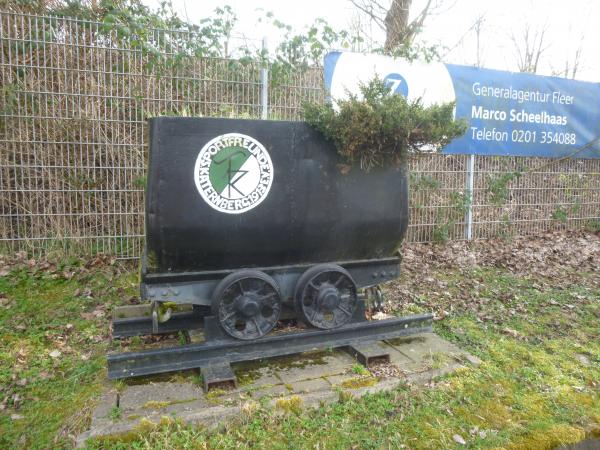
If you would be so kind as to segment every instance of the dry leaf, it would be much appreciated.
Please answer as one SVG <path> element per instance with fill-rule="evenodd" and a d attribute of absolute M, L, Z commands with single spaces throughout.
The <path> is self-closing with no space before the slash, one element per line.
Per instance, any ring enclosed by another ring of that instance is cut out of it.
<path fill-rule="evenodd" d="M 375 320 L 383 320 L 394 316 L 392 316 L 381 311 L 377 312 L 378 313 L 373 314 L 372 319 Z"/>
<path fill-rule="evenodd" d="M 454 435 L 453 436 L 453 440 L 458 443 L 462 445 L 466 445 L 466 442 L 463 437 L 457 434 L 456 434 Z"/>
<path fill-rule="evenodd" d="M 519 338 L 520 336 L 520 335 L 516 330 L 508 328 L 504 328 L 502 331 L 503 333 L 512 336 L 510 337 Z"/>
<path fill-rule="evenodd" d="M 12 397 L 13 404 L 13 408 L 16 410 L 20 408 L 21 404 L 22 398 L 19 394 L 14 394 Z"/>

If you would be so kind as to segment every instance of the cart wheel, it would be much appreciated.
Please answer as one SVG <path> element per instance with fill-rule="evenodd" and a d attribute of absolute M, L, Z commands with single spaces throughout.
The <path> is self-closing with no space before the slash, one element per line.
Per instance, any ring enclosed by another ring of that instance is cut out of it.
<path fill-rule="evenodd" d="M 257 339 L 270 332 L 277 323 L 281 310 L 281 297 L 276 282 L 269 276 L 263 272 L 251 270 L 242 270 L 231 274 L 226 277 L 218 284 L 213 293 L 212 304 L 212 312 L 218 319 L 221 326 L 226 333 L 235 338 L 245 340 Z"/>
<path fill-rule="evenodd" d="M 349 322 L 352 318 L 357 307 L 358 302 L 356 285 L 348 271 L 339 266 L 331 264 L 322 264 L 310 268 L 301 276 L 297 283 L 295 293 L 295 304 L 297 313 L 309 324 L 320 329 L 331 329 L 339 327 Z"/>

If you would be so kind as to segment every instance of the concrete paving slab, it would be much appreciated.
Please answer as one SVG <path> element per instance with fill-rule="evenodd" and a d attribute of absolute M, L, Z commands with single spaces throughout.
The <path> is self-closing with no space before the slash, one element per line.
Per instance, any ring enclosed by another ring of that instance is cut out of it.
<path fill-rule="evenodd" d="M 407 367 L 415 364 L 416 361 L 397 349 L 395 346 L 390 345 L 389 353 L 390 357 L 390 363 L 396 365 L 400 367 Z"/>
<path fill-rule="evenodd" d="M 454 345 L 433 333 L 424 333 L 417 336 L 397 339 L 386 341 L 398 350 L 414 360 L 418 360 L 422 359 L 423 355 L 431 354 L 436 352 L 450 354 L 460 354 L 461 350 Z"/>
<path fill-rule="evenodd" d="M 203 399 L 204 395 L 200 387 L 190 383 L 180 383 L 160 382 L 156 383 L 135 385 L 126 387 L 120 395 L 119 403 L 119 407 L 125 411 L 133 411 L 141 408 L 149 410 L 157 409 L 161 409 L 174 404 L 187 403 Z"/>
<path fill-rule="evenodd" d="M 399 353 L 408 359 L 404 361 L 396 354 L 391 358 L 393 362 L 401 367 L 408 372 L 417 373 L 429 370 L 434 370 L 453 363 L 469 362 L 475 365 L 479 365 L 479 360 L 463 351 L 453 344 L 441 338 L 433 333 L 424 333 L 419 335 L 386 341 Z"/>
<path fill-rule="evenodd" d="M 307 393 L 322 390 L 329 389 L 332 385 L 324 378 L 318 378 L 314 379 L 295 382 L 288 385 L 294 393 Z"/>
<path fill-rule="evenodd" d="M 280 365 L 277 370 L 278 377 L 285 383 L 292 383 L 303 380 L 310 379 L 314 379 L 331 375 L 336 375 L 344 372 L 358 362 L 345 352 L 338 350 L 330 352 L 320 352 L 316 353 L 295 355 L 286 359 L 286 363 Z"/>
<path fill-rule="evenodd" d="M 223 394 L 217 397 L 211 398 L 211 405 L 230 406 L 237 406 L 247 402 L 254 399 L 250 392 L 240 392 L 237 390 L 231 391 L 233 392 Z"/>
<path fill-rule="evenodd" d="M 191 412 L 209 406 L 208 402 L 204 399 L 198 399 L 200 400 L 188 401 L 184 401 L 177 403 L 173 403 L 163 407 L 154 408 L 156 412 L 162 415 L 175 415 L 177 416 L 183 413 Z"/>
<path fill-rule="evenodd" d="M 258 387 L 275 385 L 283 383 L 282 381 L 277 375 L 276 369 L 268 366 L 268 362 L 264 361 L 259 362 L 233 364 L 233 370 L 236 376 L 237 376 L 238 386 L 241 390 L 254 389 Z"/>
<path fill-rule="evenodd" d="M 108 385 L 92 415 L 91 429 L 78 438 L 78 445 L 83 446 L 89 437 L 128 433 L 141 424 L 159 423 L 164 416 L 176 418 L 190 424 L 198 424 L 210 428 L 238 416 L 246 414 L 267 397 L 271 398 L 267 403 L 279 414 L 287 414 L 286 404 L 302 408 L 315 407 L 340 400 L 340 395 L 355 397 L 391 389 L 407 382 L 416 385 L 429 383 L 432 379 L 450 372 L 466 364 L 479 364 L 479 360 L 432 333 L 426 333 L 375 345 L 390 352 L 390 364 L 381 369 L 372 369 L 377 376 L 365 376 L 355 373 L 353 368 L 358 362 L 343 350 L 310 353 L 249 363 L 235 364 L 233 368 L 238 380 L 238 388 L 231 390 L 215 391 L 205 394 L 197 383 L 189 382 L 149 381 L 145 384 L 126 385 L 118 394 L 115 385 Z"/>
<path fill-rule="evenodd" d="M 263 387 L 258 389 L 249 391 L 250 398 L 257 400 L 261 398 L 266 396 L 275 397 L 279 397 L 283 395 L 287 395 L 290 394 L 290 389 L 283 384 L 279 384 L 279 385 Z"/>
<path fill-rule="evenodd" d="M 94 410 L 92 414 L 92 420 L 100 421 L 104 420 L 108 420 L 111 413 L 115 407 L 117 407 L 119 400 L 119 395 L 116 389 L 111 386 L 103 393 L 96 408 Z"/>

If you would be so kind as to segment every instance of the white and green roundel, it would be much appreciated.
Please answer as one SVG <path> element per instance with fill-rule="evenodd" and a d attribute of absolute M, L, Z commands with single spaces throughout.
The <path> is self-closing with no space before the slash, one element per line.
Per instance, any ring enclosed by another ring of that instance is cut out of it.
<path fill-rule="evenodd" d="M 264 200 L 268 194 L 273 180 L 273 167 L 269 154 L 261 143 L 249 136 L 236 133 L 229 133 L 217 137 L 208 142 L 200 151 L 196 160 L 194 176 L 196 186 L 203 199 L 213 208 L 219 211 L 230 214 L 239 214 L 254 208 Z"/>

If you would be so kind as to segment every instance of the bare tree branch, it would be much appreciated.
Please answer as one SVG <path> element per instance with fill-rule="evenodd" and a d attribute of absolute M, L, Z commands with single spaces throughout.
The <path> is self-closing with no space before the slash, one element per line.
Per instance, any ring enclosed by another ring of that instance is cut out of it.
<path fill-rule="evenodd" d="M 476 60 L 475 67 L 483 67 L 483 48 L 481 40 L 481 35 L 482 35 L 486 17 L 485 13 L 481 13 L 475 20 L 472 24 L 451 47 L 447 47 L 443 57 L 448 55 L 459 47 L 472 32 L 474 32 L 476 37 Z"/>
<path fill-rule="evenodd" d="M 520 72 L 537 73 L 541 56 L 548 48 L 545 42 L 545 34 L 548 28 L 547 23 L 540 29 L 532 30 L 530 25 L 526 24 L 524 29 L 520 38 L 511 32 L 511 40 L 514 46 L 518 69 Z"/>
<path fill-rule="evenodd" d="M 484 65 L 483 59 L 481 41 L 481 37 L 483 26 L 485 22 L 485 15 L 481 14 L 477 18 L 473 27 L 476 37 L 476 67 L 480 68 Z"/>
<path fill-rule="evenodd" d="M 364 13 L 384 31 L 386 30 L 385 23 L 383 18 L 387 10 L 387 9 L 377 2 L 369 0 L 349 0 L 355 7 Z"/>
<path fill-rule="evenodd" d="M 564 63 L 565 64 L 564 69 L 558 70 L 551 65 L 551 74 L 554 76 L 559 76 L 567 78 L 575 79 L 579 70 L 581 67 L 581 61 L 583 50 L 583 44 L 585 36 L 583 33 L 581 35 L 572 59 L 569 56 L 572 52 L 570 48 Z"/>

